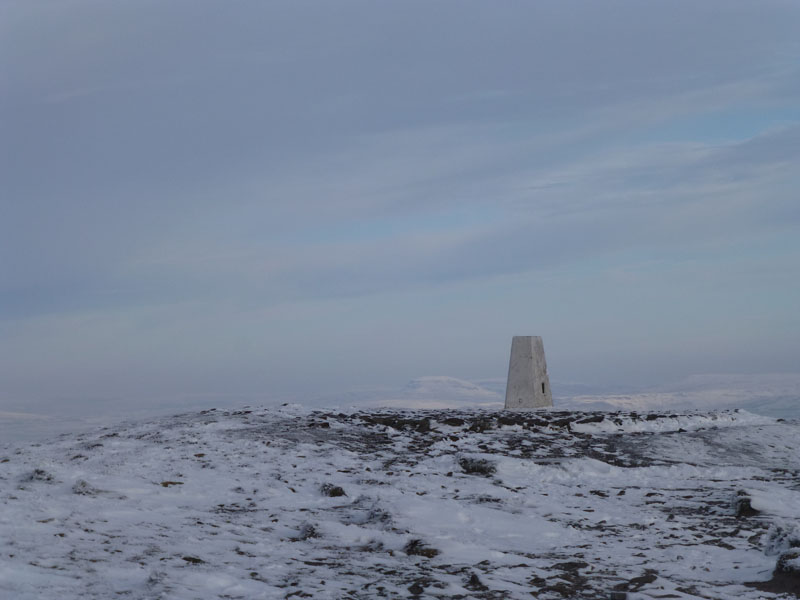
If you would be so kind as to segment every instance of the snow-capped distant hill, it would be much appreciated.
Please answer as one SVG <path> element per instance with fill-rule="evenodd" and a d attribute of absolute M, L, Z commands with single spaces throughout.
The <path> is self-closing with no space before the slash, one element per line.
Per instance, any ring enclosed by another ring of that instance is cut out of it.
<path fill-rule="evenodd" d="M 759 374 L 755 375 L 697 375 L 671 385 L 650 389 L 611 393 L 607 389 L 588 386 L 581 384 L 552 382 L 555 408 L 582 410 L 713 410 L 731 408 L 741 408 L 757 414 L 779 417 L 800 417 L 800 374 Z M 369 389 L 319 399 L 313 403 L 318 406 L 342 406 L 417 408 L 456 408 L 470 406 L 489 408 L 503 407 L 506 380 L 498 379 L 467 381 L 451 377 L 436 376 L 415 379 L 402 389 Z"/>
<path fill-rule="evenodd" d="M 427 376 L 412 380 L 404 387 L 400 389 L 370 388 L 316 399 L 311 403 L 316 406 L 417 408 L 454 408 L 468 406 L 491 408 L 502 406 L 503 398 L 497 390 L 488 388 L 478 383 L 446 376 Z"/>
<path fill-rule="evenodd" d="M 757 414 L 779 417 L 800 417 L 800 375 L 796 374 L 761 375 L 697 375 L 674 384 L 654 389 L 611 391 L 606 387 L 552 381 L 555 408 L 581 410 L 712 410 L 730 408 L 741 408 Z M 233 395 L 192 396 L 135 402 L 119 399 L 65 401 L 62 413 L 60 404 L 19 405 L 7 407 L 0 414 L 0 441 L 42 440 L 66 431 L 81 431 L 127 419 L 146 418 L 182 411 L 199 410 L 212 407 L 227 408 L 249 404 L 278 406 L 285 400 L 257 395 Z M 491 409 L 502 408 L 505 394 L 505 378 L 498 378 L 469 381 L 445 376 L 430 376 L 414 379 L 402 388 L 367 388 L 315 398 L 289 399 L 309 406 L 346 409 L 352 407 L 372 408 L 385 407 L 416 409 L 477 407 Z"/>
<path fill-rule="evenodd" d="M 443 376 L 429 376 L 412 380 L 405 388 L 406 392 L 413 395 L 434 397 L 439 396 L 450 396 L 461 397 L 466 396 L 474 398 L 483 399 L 489 398 L 493 400 L 497 397 L 495 393 L 475 383 L 451 377 Z"/>
<path fill-rule="evenodd" d="M 655 389 L 623 394 L 587 394 L 558 399 L 557 405 L 564 408 L 602 410 L 712 410 L 726 408 L 740 408 L 759 414 L 778 417 L 800 417 L 800 374 L 757 374 L 753 375 L 696 375 L 674 384 Z"/>
<path fill-rule="evenodd" d="M 297 406 L 277 409 L 212 410 L 114 426 L 33 445 L 0 446 L 0 597 L 17 600 L 172 599 L 180 600 L 321 598 L 516 599 L 742 599 L 791 598 L 800 587 L 800 447 L 800 425 L 741 412 L 683 413 L 586 413 L 551 410 L 522 413 L 462 410 L 311 411 Z"/>

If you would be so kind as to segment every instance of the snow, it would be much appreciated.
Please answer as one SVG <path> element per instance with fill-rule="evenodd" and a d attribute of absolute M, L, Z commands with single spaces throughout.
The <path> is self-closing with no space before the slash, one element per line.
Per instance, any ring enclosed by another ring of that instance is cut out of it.
<path fill-rule="evenodd" d="M 131 598 L 519 598 L 607 598 L 613 590 L 629 591 L 628 598 L 774 598 L 780 595 L 747 584 L 770 580 L 778 555 L 789 565 L 800 515 L 798 423 L 761 417 L 742 411 L 702 413 L 570 413 L 556 410 L 517 414 L 479 410 L 397 410 L 328 412 L 290 406 L 243 410 L 212 410 L 112 426 L 39 443 L 0 445 L 0 598 Z M 733 500 L 745 494 L 756 513 L 737 517 Z M 338 485 L 346 495 L 329 495 Z"/>
<path fill-rule="evenodd" d="M 762 415 L 777 417 L 800 417 L 800 374 L 792 373 L 771 374 L 714 374 L 696 375 L 660 388 L 635 391 L 623 394 L 616 394 L 605 392 L 575 395 L 560 399 L 557 403 L 561 408 L 601 410 L 714 410 L 738 408 Z"/>
<path fill-rule="evenodd" d="M 743 491 L 751 498 L 751 506 L 756 510 L 762 513 L 782 517 L 800 523 L 800 491 L 788 489 L 775 489 L 771 486 L 765 485 L 753 484 L 752 486 L 743 488 Z"/>

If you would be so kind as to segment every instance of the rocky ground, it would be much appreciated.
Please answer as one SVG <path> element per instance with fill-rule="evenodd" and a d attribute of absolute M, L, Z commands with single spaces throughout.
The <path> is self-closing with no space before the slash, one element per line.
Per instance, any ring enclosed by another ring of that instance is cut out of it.
<path fill-rule="evenodd" d="M 0 446 L 0 596 L 12 598 L 488 598 L 795 598 L 800 592 L 800 424 L 737 411 L 704 413 L 622 413 L 545 411 L 518 413 L 466 410 L 324 412 L 289 406 L 278 409 L 213 410 L 64 436 L 42 444 Z"/>

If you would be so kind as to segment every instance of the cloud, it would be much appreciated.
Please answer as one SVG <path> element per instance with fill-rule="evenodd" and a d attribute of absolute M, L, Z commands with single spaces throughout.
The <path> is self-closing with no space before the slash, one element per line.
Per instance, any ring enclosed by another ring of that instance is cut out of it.
<path fill-rule="evenodd" d="M 209 290 L 219 281 L 229 293 L 267 304 L 295 299 L 366 294 L 523 272 L 567 268 L 578 261 L 608 255 L 621 250 L 668 253 L 678 248 L 682 252 L 726 240 L 750 238 L 798 225 L 791 185 L 795 175 L 792 167 L 799 145 L 793 143 L 800 129 L 796 127 L 769 132 L 747 140 L 724 144 L 652 144 L 614 154 L 605 154 L 565 165 L 544 175 L 559 183 L 540 182 L 538 174 L 514 173 L 505 175 L 513 184 L 466 178 L 476 187 L 494 188 L 499 200 L 489 202 L 469 196 L 434 199 L 428 204 L 412 193 L 410 215 L 396 230 L 380 231 L 387 213 L 394 222 L 403 221 L 391 202 L 367 212 L 356 204 L 348 206 L 349 191 L 338 203 L 335 196 L 329 198 L 344 216 L 325 216 L 320 227 L 311 215 L 307 231 L 296 229 L 299 240 L 293 242 L 291 233 L 275 241 L 249 236 L 211 240 L 205 235 L 188 245 L 180 238 L 172 251 L 157 247 L 134 268 L 146 277 L 148 272 L 192 294 L 204 279 Z M 379 159 L 373 172 L 365 154 L 350 172 L 341 172 L 343 182 L 365 179 L 369 186 L 392 188 L 393 173 Z M 256 203 L 237 217 L 217 218 L 235 229 L 265 219 Z M 427 219 L 444 205 L 455 215 L 426 228 Z M 475 218 L 459 222 L 457 211 L 467 214 L 482 202 L 489 206 Z M 467 172 L 475 154 L 467 152 L 465 162 L 451 161 Z M 446 181 L 445 186 L 452 192 L 464 183 Z M 353 231 L 360 227 L 368 231 L 361 236 Z M 526 191 L 509 193 L 508 186 Z M 299 204 L 298 211 L 310 208 Z"/>
<path fill-rule="evenodd" d="M 368 294 L 516 273 L 568 267 L 578 261 L 636 248 L 665 252 L 678 246 L 683 249 L 736 237 L 746 238 L 796 224 L 797 215 L 791 185 L 798 127 L 791 127 L 730 144 L 645 144 L 633 151 L 610 152 L 565 163 L 558 169 L 504 173 L 502 178 L 478 167 L 497 152 L 510 151 L 499 142 L 446 153 L 447 144 L 440 145 L 439 167 L 414 154 L 415 143 L 396 145 L 389 157 L 373 150 L 391 145 L 391 139 L 372 145 L 330 170 L 326 177 L 306 183 L 293 176 L 275 186 L 283 194 L 295 194 L 296 202 L 234 202 L 184 217 L 177 225 L 139 231 L 151 235 L 136 253 L 123 254 L 120 240 L 108 241 L 111 251 L 82 266 L 99 268 L 96 275 L 76 278 L 80 271 L 46 275 L 49 285 L 6 287 L 6 313 L 19 304 L 34 312 L 49 303 L 52 310 L 121 304 L 172 303 L 198 297 L 242 297 L 249 306 L 294 300 Z M 463 133 L 448 140 L 449 145 L 463 143 Z M 430 132 L 415 139 L 437 137 Z M 54 262 L 64 257 L 54 252 Z M 331 194 L 320 198 L 327 187 Z"/>
<path fill-rule="evenodd" d="M 463 290 L 488 299 L 485 311 L 515 322 L 529 322 L 532 300 L 560 315 L 564 330 L 577 322 L 591 329 L 591 307 L 532 292 L 542 278 L 555 277 L 577 297 L 601 297 L 610 323 L 626 326 L 612 299 L 621 278 L 663 293 L 658 273 L 684 289 L 696 312 L 745 317 L 746 308 L 729 309 L 723 293 L 694 294 L 697 281 L 729 285 L 719 266 L 749 276 L 796 254 L 798 156 L 800 125 L 796 29 L 799 6 L 787 2 L 569 3 L 371 3 L 242 2 L 235 11 L 211 1 L 114 3 L 77 1 L 53 3 L 5 2 L 0 20 L 0 112 L 11 116 L 0 123 L 0 326 L 26 342 L 29 371 L 40 354 L 56 365 L 59 353 L 44 352 L 55 339 L 91 330 L 78 350 L 58 345 L 62 351 L 110 363 L 104 330 L 138 341 L 128 358 L 147 364 L 148 342 L 184 375 L 215 361 L 196 348 L 205 337 L 230 350 L 248 330 L 244 313 L 280 311 L 296 304 L 315 305 L 312 318 L 300 309 L 287 318 L 321 324 L 342 318 L 333 307 L 358 306 L 360 314 L 382 315 L 381 305 L 390 300 L 406 326 L 425 315 L 432 333 L 446 330 L 445 318 L 420 300 L 413 312 L 399 298 L 446 298 L 455 313 L 464 301 Z M 194 342 L 168 352 L 157 349 L 170 341 L 143 324 L 152 320 Z M 776 275 L 767 278 L 771 296 L 793 298 L 796 290 Z M 266 319 L 277 348 L 294 338 L 276 319 Z M 654 294 L 646 298 L 652 314 L 668 314 L 672 308 Z M 764 295 L 756 301 L 766 313 L 777 303 Z M 391 317 L 375 317 L 374 328 L 385 328 Z M 643 340 L 630 338 L 629 357 Z M 182 352 L 197 359 L 176 365 Z M 344 324 L 330 335 L 347 337 Z"/>

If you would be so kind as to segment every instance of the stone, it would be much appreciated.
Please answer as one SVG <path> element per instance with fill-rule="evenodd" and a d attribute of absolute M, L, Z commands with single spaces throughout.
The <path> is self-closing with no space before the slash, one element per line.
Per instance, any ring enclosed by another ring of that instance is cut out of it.
<path fill-rule="evenodd" d="M 426 545 L 421 539 L 413 539 L 408 542 L 404 548 L 405 553 L 410 556 L 422 556 L 428 558 L 433 558 L 440 553 L 438 550 Z"/>
<path fill-rule="evenodd" d="M 465 473 L 486 476 L 490 476 L 496 472 L 496 467 L 494 463 L 485 459 L 464 457 L 459 460 L 459 464 Z"/>
<path fill-rule="evenodd" d="M 751 502 L 751 498 L 747 492 L 743 490 L 738 490 L 732 500 L 732 504 L 736 518 L 751 517 L 759 514 L 759 511 L 753 508 Z"/>
<path fill-rule="evenodd" d="M 513 336 L 505 401 L 505 410 L 527 410 L 553 406 L 552 397 L 542 339 L 540 336 Z"/>
<path fill-rule="evenodd" d="M 321 486 L 320 490 L 323 495 L 330 497 L 338 497 L 347 496 L 347 495 L 342 487 L 334 485 L 330 483 L 325 483 Z"/>

